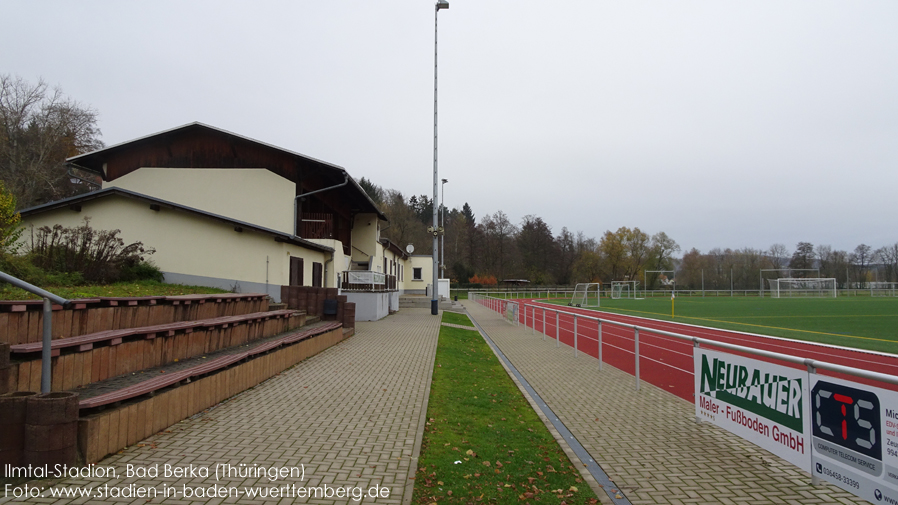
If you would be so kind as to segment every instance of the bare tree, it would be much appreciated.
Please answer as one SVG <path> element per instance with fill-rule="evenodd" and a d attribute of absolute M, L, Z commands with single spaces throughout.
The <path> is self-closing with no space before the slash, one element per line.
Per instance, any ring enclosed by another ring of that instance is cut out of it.
<path fill-rule="evenodd" d="M 878 249 L 875 254 L 878 261 L 882 264 L 883 272 L 883 276 L 882 281 L 891 282 L 898 280 L 898 243 Z"/>
<path fill-rule="evenodd" d="M 873 255 L 871 246 L 864 244 L 859 244 L 849 256 L 849 261 L 854 265 L 855 269 L 857 282 L 860 283 L 858 287 L 865 287 L 866 283 L 870 280 L 868 275 L 869 267 L 874 255 Z"/>
<path fill-rule="evenodd" d="M 772 266 L 772 268 L 779 269 L 785 268 L 790 256 L 789 252 L 785 245 L 777 243 L 771 246 L 768 251 Z"/>
<path fill-rule="evenodd" d="M 66 97 L 59 88 L 50 89 L 42 79 L 36 84 L 32 84 L 18 77 L 0 75 L 0 175 L 16 198 L 20 207 L 25 208 L 87 191 L 89 187 L 68 176 L 65 166 L 65 158 L 100 148 L 104 144 L 99 140 L 100 132 L 97 126 L 97 112 Z"/>

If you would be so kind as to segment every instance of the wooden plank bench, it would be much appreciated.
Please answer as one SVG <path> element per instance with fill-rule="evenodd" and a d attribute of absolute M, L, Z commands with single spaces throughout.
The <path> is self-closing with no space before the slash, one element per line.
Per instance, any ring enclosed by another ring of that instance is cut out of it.
<path fill-rule="evenodd" d="M 243 352 L 218 357 L 188 369 L 167 373 L 118 390 L 79 401 L 79 409 L 91 409 L 152 393 L 170 386 L 226 368 L 235 363 L 270 351 L 281 346 L 292 344 L 333 330 L 342 327 L 342 322 L 330 322 L 315 327 L 294 332 L 253 347 Z"/>
<path fill-rule="evenodd" d="M 77 347 L 78 352 L 90 351 L 96 343 L 108 343 L 108 345 L 118 345 L 127 337 L 143 335 L 147 340 L 161 336 L 173 336 L 177 331 L 191 332 L 197 328 L 213 328 L 217 327 L 226 328 L 233 325 L 250 322 L 258 322 L 273 318 L 289 317 L 299 312 L 289 309 L 275 311 L 263 312 L 234 316 L 225 316 L 203 320 L 168 323 L 167 324 L 115 330 L 109 330 L 78 336 L 51 340 L 51 356 L 58 356 L 62 349 Z M 25 354 L 41 352 L 43 346 L 42 342 L 10 345 L 11 354 Z"/>

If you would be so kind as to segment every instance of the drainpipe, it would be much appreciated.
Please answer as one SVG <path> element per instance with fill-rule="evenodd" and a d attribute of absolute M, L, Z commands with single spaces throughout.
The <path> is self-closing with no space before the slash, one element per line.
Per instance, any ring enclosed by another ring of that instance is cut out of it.
<path fill-rule="evenodd" d="M 335 251 L 331 251 L 331 258 L 324 263 L 324 287 L 327 288 L 328 286 L 328 263 L 333 263 L 335 259 Z M 337 287 L 339 288 L 339 282 Z"/>
<path fill-rule="evenodd" d="M 339 184 L 310 192 L 297 195 L 294 199 L 294 234 L 299 237 L 299 199 L 318 193 L 338 188 L 347 185 L 349 181 L 349 177 L 348 172 L 344 171 L 344 181 Z"/>

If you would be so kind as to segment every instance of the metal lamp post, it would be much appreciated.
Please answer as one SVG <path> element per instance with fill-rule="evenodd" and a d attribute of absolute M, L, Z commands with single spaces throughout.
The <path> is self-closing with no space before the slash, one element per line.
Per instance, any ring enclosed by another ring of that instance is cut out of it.
<path fill-rule="evenodd" d="M 439 277 L 438 262 L 438 245 L 439 236 L 442 231 L 438 226 L 437 204 L 439 176 L 438 178 L 437 119 L 437 23 L 439 10 L 449 8 L 449 4 L 447 0 L 438 0 L 435 7 L 434 82 L 434 157 L 433 180 L 433 224 L 431 229 L 433 237 L 432 259 L 433 265 L 433 276 L 431 310 L 432 315 L 438 315 L 438 282 Z"/>
<path fill-rule="evenodd" d="M 442 235 L 441 246 L 440 277 L 445 279 L 445 211 L 446 209 L 444 204 L 445 200 L 445 185 L 448 181 L 448 179 L 442 179 L 441 190 L 441 203 L 440 207 L 441 217 L 441 223 Z"/>

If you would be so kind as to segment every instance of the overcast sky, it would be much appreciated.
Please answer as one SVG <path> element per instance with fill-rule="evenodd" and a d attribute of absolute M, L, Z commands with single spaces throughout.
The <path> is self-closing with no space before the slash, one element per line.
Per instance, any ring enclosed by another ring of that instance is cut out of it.
<path fill-rule="evenodd" d="M 623 226 L 668 234 L 685 249 L 761 247 L 805 241 L 850 250 L 862 242 L 877 248 L 898 241 L 898 1 L 618 1 L 450 0 L 451 8 L 439 12 L 439 171 L 449 208 L 469 203 L 478 218 L 502 210 L 517 224 L 527 214 L 541 216 L 558 235 L 564 226 L 595 238 Z M 196 120 L 339 165 L 352 175 L 410 195 L 432 194 L 433 154 L 434 0 L 66 1 L 0 0 L 0 72 L 57 85 L 70 97 L 97 110 L 104 143 L 111 145 Z"/>

